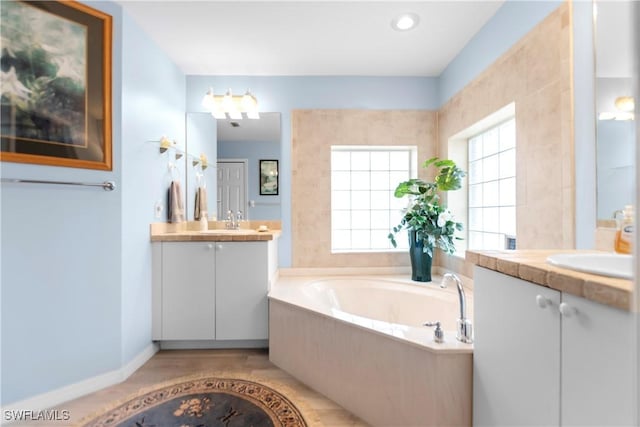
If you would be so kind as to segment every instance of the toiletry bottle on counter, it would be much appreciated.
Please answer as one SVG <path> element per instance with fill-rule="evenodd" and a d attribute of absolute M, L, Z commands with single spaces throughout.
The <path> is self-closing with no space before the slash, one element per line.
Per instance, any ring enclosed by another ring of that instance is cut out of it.
<path fill-rule="evenodd" d="M 615 252 L 623 254 L 631 254 L 632 252 L 633 230 L 634 226 L 633 222 L 634 218 L 633 206 L 627 205 L 622 212 L 622 217 L 618 216 L 616 217 L 617 227 L 615 242 Z"/>
<path fill-rule="evenodd" d="M 208 229 L 208 221 L 207 214 L 202 212 L 199 221 L 199 225 L 200 231 L 207 231 Z"/>

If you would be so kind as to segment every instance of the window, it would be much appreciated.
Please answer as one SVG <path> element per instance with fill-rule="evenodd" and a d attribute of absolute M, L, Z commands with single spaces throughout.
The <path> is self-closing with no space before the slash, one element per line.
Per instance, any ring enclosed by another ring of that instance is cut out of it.
<path fill-rule="evenodd" d="M 390 251 L 394 250 L 387 237 L 392 228 L 400 222 L 403 209 L 407 203 L 406 199 L 397 199 L 393 194 L 398 183 L 417 177 L 417 148 L 406 146 L 399 147 L 357 146 L 331 146 L 331 221 L 332 235 L 331 240 L 332 252 L 355 252 Z M 408 246 L 408 238 L 397 235 L 398 250 L 406 250 Z"/>
<path fill-rule="evenodd" d="M 468 237 L 467 248 L 472 249 L 499 249 L 514 248 L 514 243 L 516 228 L 516 165 L 515 150 L 516 146 L 515 127 L 515 119 L 512 118 L 473 137 L 468 140 Z"/>

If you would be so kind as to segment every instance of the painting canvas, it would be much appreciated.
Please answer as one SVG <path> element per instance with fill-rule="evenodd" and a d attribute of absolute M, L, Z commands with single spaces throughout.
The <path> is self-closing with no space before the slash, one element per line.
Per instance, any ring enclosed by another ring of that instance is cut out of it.
<path fill-rule="evenodd" d="M 2 48 L 0 66 L 2 75 L 1 100 L 1 160 L 8 161 L 111 170 L 111 16 L 79 3 L 50 1 L 37 2 L 3 1 L 1 15 Z"/>
<path fill-rule="evenodd" d="M 278 195 L 278 160 L 260 160 L 260 195 Z"/>

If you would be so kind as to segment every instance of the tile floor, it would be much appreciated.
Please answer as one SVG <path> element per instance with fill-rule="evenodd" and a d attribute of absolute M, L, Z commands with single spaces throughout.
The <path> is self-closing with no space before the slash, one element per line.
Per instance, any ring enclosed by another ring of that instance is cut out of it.
<path fill-rule="evenodd" d="M 50 426 L 61 427 L 74 425 L 85 416 L 97 413 L 114 402 L 122 400 L 142 389 L 180 377 L 215 371 L 228 371 L 239 372 L 254 376 L 266 378 L 273 382 L 282 384 L 291 389 L 314 411 L 322 424 L 327 427 L 343 427 L 347 426 L 364 427 L 369 425 L 324 396 L 312 390 L 270 362 L 267 350 L 172 350 L 159 352 L 124 382 L 60 405 L 53 409 L 68 410 L 71 416 L 70 421 L 50 422 L 23 422 L 10 424 L 13 426 L 46 427 Z"/>

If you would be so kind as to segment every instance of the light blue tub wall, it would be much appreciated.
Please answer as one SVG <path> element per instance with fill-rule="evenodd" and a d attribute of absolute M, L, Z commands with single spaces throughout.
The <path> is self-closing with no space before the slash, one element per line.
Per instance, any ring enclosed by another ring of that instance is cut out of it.
<path fill-rule="evenodd" d="M 109 172 L 2 162 L 1 177 L 90 182 L 115 181 L 118 189 L 110 193 L 100 189 L 56 186 L 3 184 L 1 190 L 2 213 L 1 258 L 2 332 L 1 364 L 2 405 L 26 399 L 119 369 L 151 343 L 149 223 L 153 221 L 153 201 L 164 196 L 159 184 L 165 162 L 160 157 L 159 152 L 143 142 L 165 132 L 183 139 L 184 127 L 185 77 L 165 55 L 114 2 L 91 2 L 90 6 L 113 15 L 113 170 Z"/>

